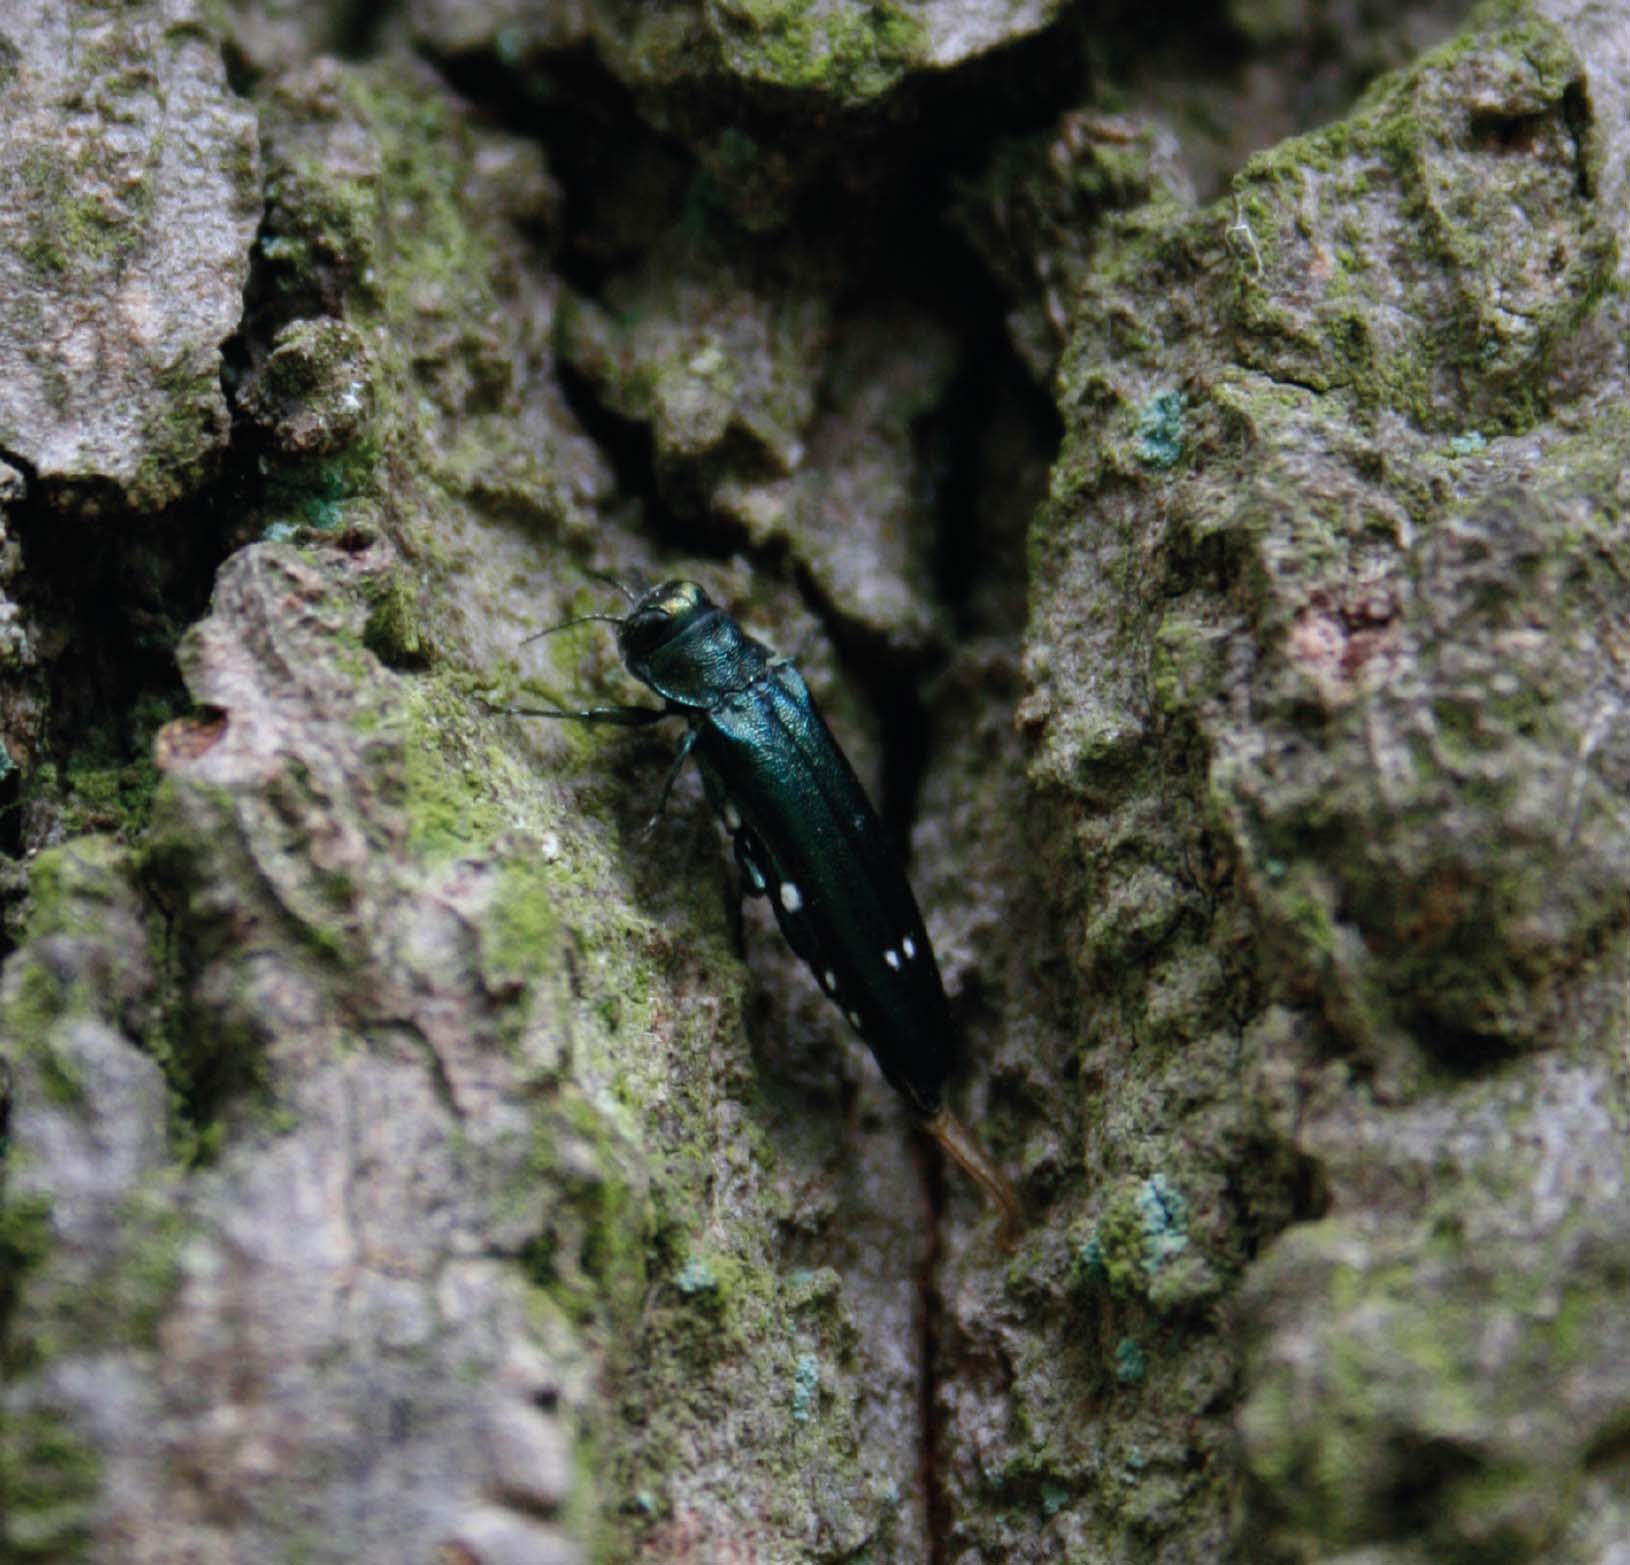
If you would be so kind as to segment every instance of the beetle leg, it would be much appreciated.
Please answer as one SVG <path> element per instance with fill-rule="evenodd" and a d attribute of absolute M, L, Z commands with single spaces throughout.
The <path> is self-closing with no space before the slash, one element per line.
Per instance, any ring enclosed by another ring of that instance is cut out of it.
<path fill-rule="evenodd" d="M 732 836 L 732 845 L 737 864 L 737 873 L 734 879 L 734 896 L 729 899 L 733 944 L 738 953 L 745 957 L 747 936 L 745 914 L 745 901 L 751 890 L 751 885 L 742 855 L 739 837 Z"/>
<path fill-rule="evenodd" d="M 657 809 L 640 833 L 641 840 L 649 837 L 655 830 L 666 808 L 671 791 L 698 738 L 698 730 L 693 728 L 687 730 L 668 772 L 660 794 Z M 642 708 L 621 709 L 622 710 L 649 710 Z"/>
<path fill-rule="evenodd" d="M 673 715 L 667 710 L 637 706 L 610 706 L 575 710 L 534 708 L 514 706 L 496 706 L 483 702 L 489 713 L 496 715 L 513 715 L 562 719 L 627 727 L 643 727 Z"/>

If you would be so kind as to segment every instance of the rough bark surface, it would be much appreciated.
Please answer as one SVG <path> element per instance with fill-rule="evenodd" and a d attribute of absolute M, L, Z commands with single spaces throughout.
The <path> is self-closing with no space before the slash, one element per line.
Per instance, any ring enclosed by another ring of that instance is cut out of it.
<path fill-rule="evenodd" d="M 1630 504 L 1625 491 L 1630 8 L 1544 0 L 1477 11 L 1236 8 L 1203 30 L 1055 5 L 544 5 L 415 0 L 387 9 L 241 0 L 225 15 L 86 1 L 0 22 L 0 905 L 0 1556 L 22 1560 L 561 1562 L 1556 1562 L 1609 1565 L 1630 1551 L 1630 1237 L 1625 1044 L 1630 863 Z M 642 837 L 676 738 L 515 721 L 486 706 L 635 700 L 603 623 L 525 636 L 616 601 L 593 572 L 698 576 L 760 637 L 796 654 L 910 854 L 964 1045 L 955 1105 L 1021 1185 L 1030 1226 L 1005 1256 L 973 1191 L 941 1166 L 756 904 L 737 919 L 728 862 L 694 778 Z"/>
<path fill-rule="evenodd" d="M 236 326 L 261 197 L 253 113 L 227 89 L 219 44 L 195 0 L 164 0 L 114 7 L 17 0 L 0 20 L 0 385 L 0 456 L 53 480 L 79 482 L 87 505 L 124 503 L 149 511 L 184 494 L 228 439 L 229 417 L 220 382 L 220 347 Z"/>

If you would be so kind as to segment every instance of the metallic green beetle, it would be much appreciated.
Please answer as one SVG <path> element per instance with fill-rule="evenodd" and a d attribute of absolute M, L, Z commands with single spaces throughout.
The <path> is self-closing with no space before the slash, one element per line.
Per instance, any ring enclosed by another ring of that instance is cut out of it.
<path fill-rule="evenodd" d="M 669 580 L 639 595 L 617 583 L 632 604 L 627 616 L 589 615 L 566 623 L 600 620 L 616 625 L 619 650 L 628 672 L 664 700 L 664 707 L 610 706 L 576 710 L 506 707 L 511 714 L 635 727 L 682 716 L 689 726 L 663 787 L 653 826 L 687 757 L 699 759 L 710 799 L 731 836 L 747 894 L 768 897 L 785 939 L 875 1056 L 887 1081 L 905 1096 L 931 1136 L 985 1189 L 1002 1213 L 1001 1243 L 1009 1244 L 1018 1219 L 1018 1202 L 1006 1178 L 942 1100 L 953 1059 L 948 1008 L 934 953 L 903 867 L 876 813 L 794 665 L 749 635 L 693 581 Z"/>

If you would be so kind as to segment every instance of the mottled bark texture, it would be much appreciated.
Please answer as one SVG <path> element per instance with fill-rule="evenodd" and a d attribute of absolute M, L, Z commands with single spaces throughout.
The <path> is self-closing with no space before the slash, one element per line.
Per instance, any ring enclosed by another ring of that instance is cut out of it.
<path fill-rule="evenodd" d="M 260 203 L 254 112 L 227 90 L 219 45 L 197 0 L 164 0 L 127 7 L 10 0 L 0 21 L 0 310 L 0 450 L 49 481 L 74 481 L 112 507 L 158 508 L 193 488 L 203 462 L 227 441 L 229 421 L 219 373 L 219 345 L 236 327 Z"/>
<path fill-rule="evenodd" d="M 1479 11 L 1235 5 L 1224 18 L 1037 4 L 407 0 L 397 6 L 77 0 L 0 11 L 0 1096 L 0 1559 L 141 1562 L 738 1562 L 742 1565 L 1622 1562 L 1630 1553 L 1630 1233 L 1625 1132 L 1630 822 L 1629 6 L 1514 2 Z M 911 855 L 967 1056 L 954 1101 L 1021 1186 L 1031 1225 L 1005 1256 L 972 1190 L 934 1157 L 756 904 L 738 920 L 726 856 L 693 777 L 642 838 L 676 736 L 517 723 L 486 704 L 634 700 L 602 623 L 523 643 L 541 625 L 618 605 L 593 572 L 693 575 L 804 668 Z"/>

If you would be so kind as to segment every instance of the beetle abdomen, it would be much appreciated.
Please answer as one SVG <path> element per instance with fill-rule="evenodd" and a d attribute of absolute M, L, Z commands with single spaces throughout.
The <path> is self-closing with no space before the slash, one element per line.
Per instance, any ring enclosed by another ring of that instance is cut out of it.
<path fill-rule="evenodd" d="M 897 854 L 842 751 L 830 734 L 801 677 L 789 664 L 778 663 L 746 690 L 731 693 L 712 708 L 700 726 L 697 749 L 725 802 L 724 817 L 751 886 L 769 897 L 783 935 L 876 1057 L 886 1077 L 926 1116 L 936 1111 L 952 1063 L 945 1000 L 932 948 Z"/>

